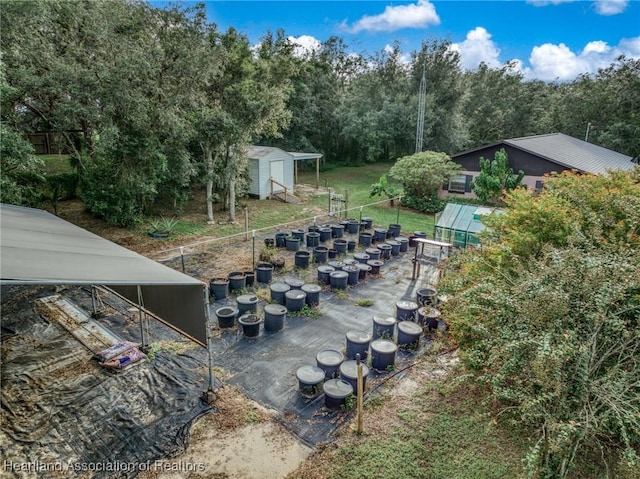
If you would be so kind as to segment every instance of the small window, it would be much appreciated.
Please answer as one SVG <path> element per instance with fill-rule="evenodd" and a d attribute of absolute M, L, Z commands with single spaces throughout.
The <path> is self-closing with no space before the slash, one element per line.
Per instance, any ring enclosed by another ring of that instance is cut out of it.
<path fill-rule="evenodd" d="M 454 193 L 461 193 L 470 192 L 471 190 L 472 175 L 455 175 L 450 178 L 448 190 Z"/>
<path fill-rule="evenodd" d="M 537 180 L 535 184 L 535 189 L 533 190 L 537 193 L 541 192 L 542 191 L 544 186 L 544 182 L 541 180 Z"/>

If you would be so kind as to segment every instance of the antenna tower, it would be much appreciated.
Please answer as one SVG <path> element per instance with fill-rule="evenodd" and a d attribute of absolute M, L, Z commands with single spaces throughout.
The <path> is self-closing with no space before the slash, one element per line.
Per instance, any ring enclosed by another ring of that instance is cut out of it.
<path fill-rule="evenodd" d="M 426 64 L 424 64 L 422 77 L 420 85 L 419 101 L 418 110 L 417 126 L 416 137 L 416 148 L 415 152 L 419 154 L 422 150 L 424 131 L 424 117 L 425 113 L 426 93 L 426 78 L 425 76 Z"/>

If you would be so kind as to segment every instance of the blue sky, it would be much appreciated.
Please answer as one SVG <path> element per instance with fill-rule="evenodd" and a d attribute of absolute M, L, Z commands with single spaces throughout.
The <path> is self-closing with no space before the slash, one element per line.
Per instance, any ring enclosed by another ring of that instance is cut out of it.
<path fill-rule="evenodd" d="M 307 50 L 334 35 L 342 37 L 352 52 L 373 54 L 383 50 L 397 40 L 406 55 L 419 50 L 422 42 L 437 39 L 448 39 L 461 56 L 463 68 L 474 70 L 481 61 L 497 69 L 512 59 L 528 79 L 571 81 L 581 73 L 595 73 L 599 68 L 609 66 L 621 53 L 630 58 L 640 58 L 640 0 L 516 0 L 488 1 L 484 0 L 344 1 L 308 1 L 298 0 L 280 1 L 210 0 L 206 2 L 208 21 L 215 23 L 222 32 L 232 27 L 246 35 L 252 43 L 258 43 L 265 32 L 283 29 L 290 39 Z"/>

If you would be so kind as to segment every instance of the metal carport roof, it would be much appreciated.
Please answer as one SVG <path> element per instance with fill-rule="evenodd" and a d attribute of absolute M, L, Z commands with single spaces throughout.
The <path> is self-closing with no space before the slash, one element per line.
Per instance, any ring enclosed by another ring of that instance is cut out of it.
<path fill-rule="evenodd" d="M 138 287 L 140 287 L 144 301 L 144 307 L 203 345 L 207 344 L 208 289 L 204 283 L 111 242 L 45 211 L 31 208 L 0 204 L 0 283 L 7 284 L 107 285 L 132 301 L 138 303 Z"/>

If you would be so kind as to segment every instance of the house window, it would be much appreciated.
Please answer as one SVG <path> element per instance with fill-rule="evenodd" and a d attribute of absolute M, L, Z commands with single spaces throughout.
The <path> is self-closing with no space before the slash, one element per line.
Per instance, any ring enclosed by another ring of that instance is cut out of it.
<path fill-rule="evenodd" d="M 544 186 L 544 182 L 540 180 L 537 180 L 535 184 L 535 187 L 534 192 L 537 193 L 541 192 Z"/>
<path fill-rule="evenodd" d="M 448 188 L 448 192 L 459 193 L 471 192 L 471 183 L 473 178 L 472 175 L 466 175 L 462 174 L 452 176 L 449 182 Z"/>

